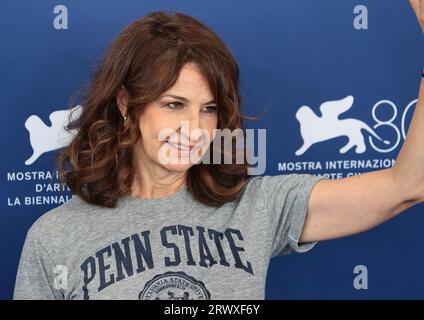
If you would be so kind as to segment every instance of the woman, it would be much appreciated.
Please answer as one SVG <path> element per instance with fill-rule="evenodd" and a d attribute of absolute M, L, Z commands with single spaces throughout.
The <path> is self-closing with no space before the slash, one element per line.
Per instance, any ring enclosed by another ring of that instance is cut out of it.
<path fill-rule="evenodd" d="M 394 167 L 344 179 L 332 180 L 306 174 L 249 177 L 245 154 L 241 163 L 222 163 L 222 155 L 235 159 L 236 147 L 232 142 L 229 150 L 217 145 L 217 129 L 242 129 L 241 100 L 238 89 L 238 66 L 227 47 L 212 30 L 192 17 L 179 13 L 154 12 L 132 23 L 117 37 L 102 60 L 84 100 L 82 114 L 68 126 L 79 131 L 58 159 L 62 179 L 76 196 L 65 204 L 46 213 L 36 221 L 28 232 L 19 266 L 14 293 L 14 299 L 263 299 L 269 260 L 274 256 L 310 250 L 318 241 L 340 237 L 364 231 L 390 218 L 422 200 L 424 196 L 424 170 L 419 164 L 424 158 L 424 145 L 419 145 L 419 136 L 424 130 L 424 84 L 420 90 L 420 96 L 408 136 Z M 414 7 L 422 25 L 423 0 L 419 0 Z M 220 161 L 202 161 L 212 154 L 218 154 Z"/>

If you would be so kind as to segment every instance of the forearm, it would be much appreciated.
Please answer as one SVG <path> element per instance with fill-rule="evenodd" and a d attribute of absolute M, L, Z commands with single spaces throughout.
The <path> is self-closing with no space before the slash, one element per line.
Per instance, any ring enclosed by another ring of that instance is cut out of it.
<path fill-rule="evenodd" d="M 418 203 L 424 201 L 424 81 L 422 79 L 419 90 L 418 99 L 404 143 L 396 159 L 395 165 L 393 167 L 393 173 L 396 183 L 399 187 L 399 193 L 400 191 L 408 202 Z"/>

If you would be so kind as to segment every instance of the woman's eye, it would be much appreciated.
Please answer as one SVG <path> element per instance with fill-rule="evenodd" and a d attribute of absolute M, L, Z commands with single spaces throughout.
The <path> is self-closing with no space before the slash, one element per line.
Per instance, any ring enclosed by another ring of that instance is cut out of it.
<path fill-rule="evenodd" d="M 206 107 L 205 108 L 207 113 L 215 113 L 217 111 L 217 107 L 215 106 L 208 106 Z"/>
<path fill-rule="evenodd" d="M 165 105 L 165 106 L 171 109 L 181 109 L 183 106 L 183 104 L 179 102 L 172 102 Z"/>

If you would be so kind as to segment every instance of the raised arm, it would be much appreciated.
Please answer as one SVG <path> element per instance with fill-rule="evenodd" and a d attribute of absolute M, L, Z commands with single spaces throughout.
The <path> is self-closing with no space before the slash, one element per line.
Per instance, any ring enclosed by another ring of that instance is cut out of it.
<path fill-rule="evenodd" d="M 300 242 L 318 241 L 346 236 L 365 231 L 384 222 L 418 203 L 424 202 L 424 78 L 420 85 L 418 99 L 405 141 L 399 153 L 394 166 L 390 168 L 366 173 L 356 176 L 333 180 L 320 180 L 313 189 L 309 200 L 307 217 L 303 229 Z M 421 27 L 424 33 L 424 0 L 409 0 L 418 18 Z"/>

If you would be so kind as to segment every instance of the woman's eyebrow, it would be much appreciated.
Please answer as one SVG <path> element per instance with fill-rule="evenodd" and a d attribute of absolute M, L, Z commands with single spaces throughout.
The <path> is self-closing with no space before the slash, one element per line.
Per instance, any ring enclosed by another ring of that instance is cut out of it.
<path fill-rule="evenodd" d="M 163 97 L 170 97 L 181 100 L 185 102 L 189 102 L 190 101 L 186 98 L 181 96 L 171 94 L 167 94 L 162 96 Z M 211 100 L 205 103 L 203 104 L 209 104 L 216 103 L 215 100 Z"/>

